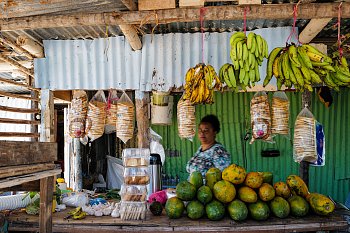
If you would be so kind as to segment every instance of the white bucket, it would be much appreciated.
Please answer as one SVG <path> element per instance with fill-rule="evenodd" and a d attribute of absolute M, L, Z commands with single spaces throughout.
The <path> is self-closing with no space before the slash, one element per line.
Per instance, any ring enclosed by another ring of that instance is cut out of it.
<path fill-rule="evenodd" d="M 152 101 L 151 102 L 151 123 L 154 125 L 170 125 L 172 124 L 173 108 L 173 96 L 169 96 L 168 101 L 168 105 L 166 106 L 162 106 L 154 105 Z"/>

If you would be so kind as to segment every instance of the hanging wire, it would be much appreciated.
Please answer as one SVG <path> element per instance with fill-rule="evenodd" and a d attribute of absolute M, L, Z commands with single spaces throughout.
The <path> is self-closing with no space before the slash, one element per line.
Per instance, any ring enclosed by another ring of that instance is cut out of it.
<path fill-rule="evenodd" d="M 205 64 L 204 59 L 204 40 L 205 36 L 204 31 L 204 17 L 205 11 L 208 9 L 204 7 L 201 7 L 200 10 L 200 22 L 201 30 L 202 42 L 201 46 L 202 52 L 202 63 Z"/>

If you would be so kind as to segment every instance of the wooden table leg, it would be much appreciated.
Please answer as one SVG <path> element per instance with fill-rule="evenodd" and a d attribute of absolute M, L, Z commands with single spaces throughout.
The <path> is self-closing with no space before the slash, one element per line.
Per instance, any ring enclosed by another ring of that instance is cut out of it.
<path fill-rule="evenodd" d="M 39 223 L 40 233 L 51 233 L 52 231 L 52 203 L 53 199 L 54 183 L 54 176 L 44 178 L 40 179 L 40 210 Z"/>

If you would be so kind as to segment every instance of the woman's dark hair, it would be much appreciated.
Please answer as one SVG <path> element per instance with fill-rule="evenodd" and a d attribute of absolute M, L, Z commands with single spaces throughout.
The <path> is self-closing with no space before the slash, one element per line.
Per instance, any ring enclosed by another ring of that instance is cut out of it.
<path fill-rule="evenodd" d="M 210 114 L 212 115 L 207 115 L 201 119 L 200 124 L 204 123 L 208 123 L 211 124 L 214 130 L 214 132 L 215 130 L 218 134 L 220 130 L 220 123 L 217 117 L 217 116 Z"/>

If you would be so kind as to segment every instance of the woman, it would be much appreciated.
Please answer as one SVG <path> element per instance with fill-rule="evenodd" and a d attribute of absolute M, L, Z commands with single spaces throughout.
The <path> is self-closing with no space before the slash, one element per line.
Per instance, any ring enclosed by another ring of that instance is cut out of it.
<path fill-rule="evenodd" d="M 191 172 L 197 171 L 201 172 L 204 177 L 209 168 L 215 167 L 218 168 L 222 171 L 226 167 L 230 165 L 230 154 L 226 150 L 220 143 L 216 142 L 216 136 L 220 129 L 220 123 L 218 119 L 215 115 L 206 115 L 200 122 L 198 130 L 198 134 L 201 145 L 193 157 L 188 161 L 186 169 L 188 173 L 193 173 Z"/>

